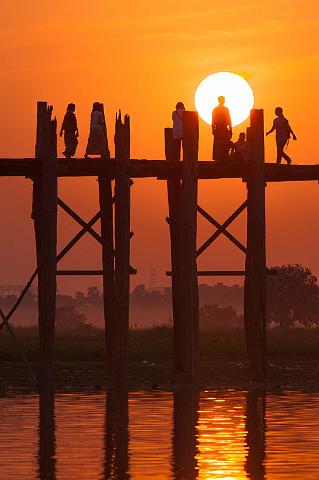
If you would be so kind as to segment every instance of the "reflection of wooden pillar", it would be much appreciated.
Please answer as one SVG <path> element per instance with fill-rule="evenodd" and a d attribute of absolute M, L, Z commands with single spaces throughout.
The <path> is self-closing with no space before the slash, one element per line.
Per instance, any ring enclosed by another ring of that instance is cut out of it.
<path fill-rule="evenodd" d="M 244 311 L 247 351 L 250 362 L 252 379 L 258 382 L 264 382 L 266 373 L 265 344 L 266 329 L 265 306 L 266 249 L 265 234 L 265 175 L 264 152 L 264 131 L 263 110 L 251 110 L 251 126 L 249 130 L 249 139 L 252 155 L 252 162 L 248 167 L 247 188 L 248 192 L 247 215 L 247 249 L 245 275 L 245 288 Z"/>
<path fill-rule="evenodd" d="M 113 214 L 112 185 L 111 178 L 105 177 L 99 177 L 99 197 L 101 217 L 102 258 L 103 272 L 103 291 L 104 307 L 105 331 L 107 367 L 110 375 L 114 376 L 114 370 L 112 367 L 112 363 L 114 343 L 115 318 L 114 311 L 114 255 L 113 232 Z"/>
<path fill-rule="evenodd" d="M 105 480 L 111 479 L 116 480 L 127 480 L 131 477 L 128 472 L 129 468 L 128 441 L 129 441 L 128 424 L 128 391 L 125 389 L 110 389 L 106 395 L 106 411 L 105 434 L 105 452 L 104 475 Z"/>
<path fill-rule="evenodd" d="M 39 396 L 39 453 L 38 457 L 39 465 L 38 475 L 40 480 L 56 480 L 55 440 L 55 419 L 54 396 L 54 390 L 49 388 L 50 389 L 40 389 Z"/>
<path fill-rule="evenodd" d="M 113 383 L 117 386 L 127 385 L 128 351 L 129 308 L 130 262 L 130 179 L 127 172 L 127 169 L 130 157 L 130 120 L 126 114 L 123 124 L 120 113 L 116 120 L 115 135 L 115 154 L 116 160 L 115 183 L 115 317 L 114 322 L 112 359 L 111 364 Z"/>
<path fill-rule="evenodd" d="M 171 246 L 172 287 L 173 324 L 174 340 L 174 364 L 176 373 L 183 372 L 185 362 L 184 357 L 185 350 L 183 302 L 184 302 L 182 286 L 181 267 L 182 240 L 181 235 L 181 214 L 182 210 L 181 199 L 181 182 L 177 173 L 172 173 L 168 175 L 167 184 L 169 215 L 169 223 Z M 167 162 L 178 162 L 177 151 L 174 147 L 173 138 L 173 130 L 170 128 L 165 128 L 165 153 Z"/>
<path fill-rule="evenodd" d="M 199 400 L 199 394 L 198 390 L 190 389 L 178 389 L 174 391 L 174 419 L 173 442 L 173 468 L 175 480 L 195 480 L 198 475 L 196 455 L 197 455 L 197 433 L 196 428 L 198 420 Z"/>
<path fill-rule="evenodd" d="M 51 120 L 52 107 L 48 108 L 46 102 L 38 102 L 37 119 L 37 133 L 36 156 L 40 165 L 40 172 L 39 177 L 34 179 L 33 186 L 33 209 L 32 216 L 34 221 L 37 255 L 38 279 L 39 338 L 40 344 L 40 381 L 48 384 L 52 383 L 53 356 L 55 325 L 56 281 L 56 260 L 57 228 L 57 151 L 56 120 Z"/>
<path fill-rule="evenodd" d="M 184 383 L 197 384 L 199 375 L 199 304 L 198 295 L 196 239 L 197 239 L 197 203 L 198 181 L 198 143 L 199 137 L 198 116 L 197 112 L 184 112 L 183 117 L 183 155 L 182 192 L 182 231 L 183 259 L 181 263 L 182 278 L 183 282 L 184 322 L 184 331 L 185 344 L 184 359 L 185 357 L 184 370 L 185 374 Z"/>
<path fill-rule="evenodd" d="M 245 468 L 249 479 L 254 480 L 264 480 L 265 476 L 265 468 L 264 464 L 265 454 L 265 409 L 266 403 L 265 396 L 265 392 L 250 390 L 247 394 L 246 421 L 247 441 L 248 451 Z"/>

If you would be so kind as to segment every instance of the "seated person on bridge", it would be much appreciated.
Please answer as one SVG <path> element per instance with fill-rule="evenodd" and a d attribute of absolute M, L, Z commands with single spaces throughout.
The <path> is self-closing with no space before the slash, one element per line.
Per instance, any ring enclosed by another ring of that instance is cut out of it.
<path fill-rule="evenodd" d="M 110 158 L 110 152 L 108 147 L 108 143 L 106 125 L 103 104 L 95 102 L 92 108 L 90 128 L 90 132 L 87 146 L 85 156 L 86 158 L 90 155 L 99 155 L 103 158 Z"/>
<path fill-rule="evenodd" d="M 229 110 L 225 105 L 225 97 L 221 96 L 218 99 L 219 105 L 213 110 L 212 115 L 212 132 L 214 137 L 213 150 L 213 160 L 220 162 L 221 161 L 229 160 L 229 154 L 230 144 L 232 133 L 232 124 L 230 115 Z"/>
<path fill-rule="evenodd" d="M 172 115 L 173 125 L 173 139 L 174 155 L 174 159 L 179 160 L 180 160 L 181 154 L 181 150 L 183 134 L 183 112 L 185 111 L 185 107 L 183 103 L 179 101 L 176 105 L 176 109 L 173 113 Z"/>
<path fill-rule="evenodd" d="M 293 139 L 294 140 L 298 140 L 296 136 L 289 125 L 289 121 L 285 118 L 283 114 L 283 110 L 280 106 L 275 109 L 276 118 L 274 120 L 272 128 L 265 134 L 268 135 L 274 131 L 276 131 L 276 135 L 277 155 L 276 163 L 280 164 L 283 157 L 286 161 L 289 166 L 291 163 L 291 158 L 284 152 L 284 148 L 288 145 L 291 134 Z"/>
<path fill-rule="evenodd" d="M 231 154 L 231 159 L 235 162 L 241 162 L 248 161 L 248 147 L 246 139 L 246 136 L 244 132 L 240 132 L 237 142 L 233 143 Z"/>
<path fill-rule="evenodd" d="M 64 150 L 63 155 L 67 158 L 72 158 L 75 154 L 78 143 L 78 139 L 77 138 L 79 135 L 77 124 L 77 120 L 75 114 L 75 103 L 70 103 L 67 107 L 67 111 L 64 117 L 60 132 L 60 136 L 62 137 L 64 131 L 65 152 Z"/>

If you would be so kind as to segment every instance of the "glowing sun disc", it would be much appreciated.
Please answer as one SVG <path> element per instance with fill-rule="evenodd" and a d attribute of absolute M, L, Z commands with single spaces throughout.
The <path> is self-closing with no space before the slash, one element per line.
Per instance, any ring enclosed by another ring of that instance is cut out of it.
<path fill-rule="evenodd" d="M 228 72 L 218 72 L 206 77 L 198 86 L 195 95 L 195 107 L 202 119 L 210 125 L 212 121 L 212 111 L 218 104 L 218 96 L 224 96 L 226 100 L 225 104 L 229 109 L 233 126 L 239 125 L 249 117 L 250 111 L 254 105 L 254 97 L 252 89 L 246 80 L 239 75 Z"/>

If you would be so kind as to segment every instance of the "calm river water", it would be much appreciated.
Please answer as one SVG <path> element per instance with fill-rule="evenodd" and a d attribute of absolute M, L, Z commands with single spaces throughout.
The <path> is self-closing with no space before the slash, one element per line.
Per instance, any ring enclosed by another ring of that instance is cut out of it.
<path fill-rule="evenodd" d="M 319 394 L 291 391 L 266 394 L 234 390 L 214 390 L 204 391 L 199 394 L 190 390 L 179 390 L 172 392 L 159 391 L 151 392 L 112 392 L 93 394 L 49 394 L 0 397 L 0 480 L 28 480 L 45 479 L 68 480 L 126 480 L 161 479 L 236 480 L 251 479 L 256 480 L 319 479 Z"/>

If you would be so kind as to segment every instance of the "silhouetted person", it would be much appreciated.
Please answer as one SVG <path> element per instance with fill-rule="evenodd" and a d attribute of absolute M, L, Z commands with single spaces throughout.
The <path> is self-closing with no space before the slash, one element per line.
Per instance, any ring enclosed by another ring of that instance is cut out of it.
<path fill-rule="evenodd" d="M 79 135 L 76 116 L 75 115 L 75 103 L 71 103 L 67 105 L 67 110 L 61 127 L 60 134 L 61 138 L 64 131 L 64 136 L 65 150 L 62 154 L 67 158 L 72 158 L 75 154 L 78 143 L 78 139 L 77 138 Z"/>
<path fill-rule="evenodd" d="M 103 105 L 96 101 L 93 105 L 91 115 L 90 131 L 87 148 L 86 149 L 85 157 L 88 157 L 90 155 L 99 155 L 103 157 L 109 158 L 110 154 L 108 147 L 108 143 Z"/>
<path fill-rule="evenodd" d="M 213 110 L 212 115 L 212 132 L 214 137 L 213 150 L 213 160 L 217 161 L 221 161 L 228 160 L 229 156 L 230 142 L 232 134 L 232 125 L 229 110 L 225 105 L 225 97 L 222 96 L 218 97 L 219 105 Z"/>
<path fill-rule="evenodd" d="M 297 140 L 296 136 L 289 125 L 289 121 L 284 117 L 283 113 L 283 109 L 280 107 L 276 107 L 275 112 L 277 118 L 274 119 L 273 125 L 271 129 L 265 134 L 268 135 L 274 131 L 276 131 L 277 156 L 276 162 L 280 165 L 282 157 L 286 160 L 288 165 L 292 164 L 291 163 L 291 159 L 284 151 L 285 146 L 288 145 L 289 139 L 292 134 L 293 139 Z"/>
<path fill-rule="evenodd" d="M 183 103 L 179 101 L 176 105 L 176 109 L 173 113 L 172 115 L 173 125 L 173 134 L 174 154 L 174 158 L 180 160 L 181 154 L 181 150 L 183 135 L 183 112 L 185 111 L 185 107 Z"/>
<path fill-rule="evenodd" d="M 247 160 L 247 145 L 246 136 L 244 132 L 241 132 L 237 141 L 233 143 L 231 156 L 233 161 L 238 162 L 248 161 Z"/>

